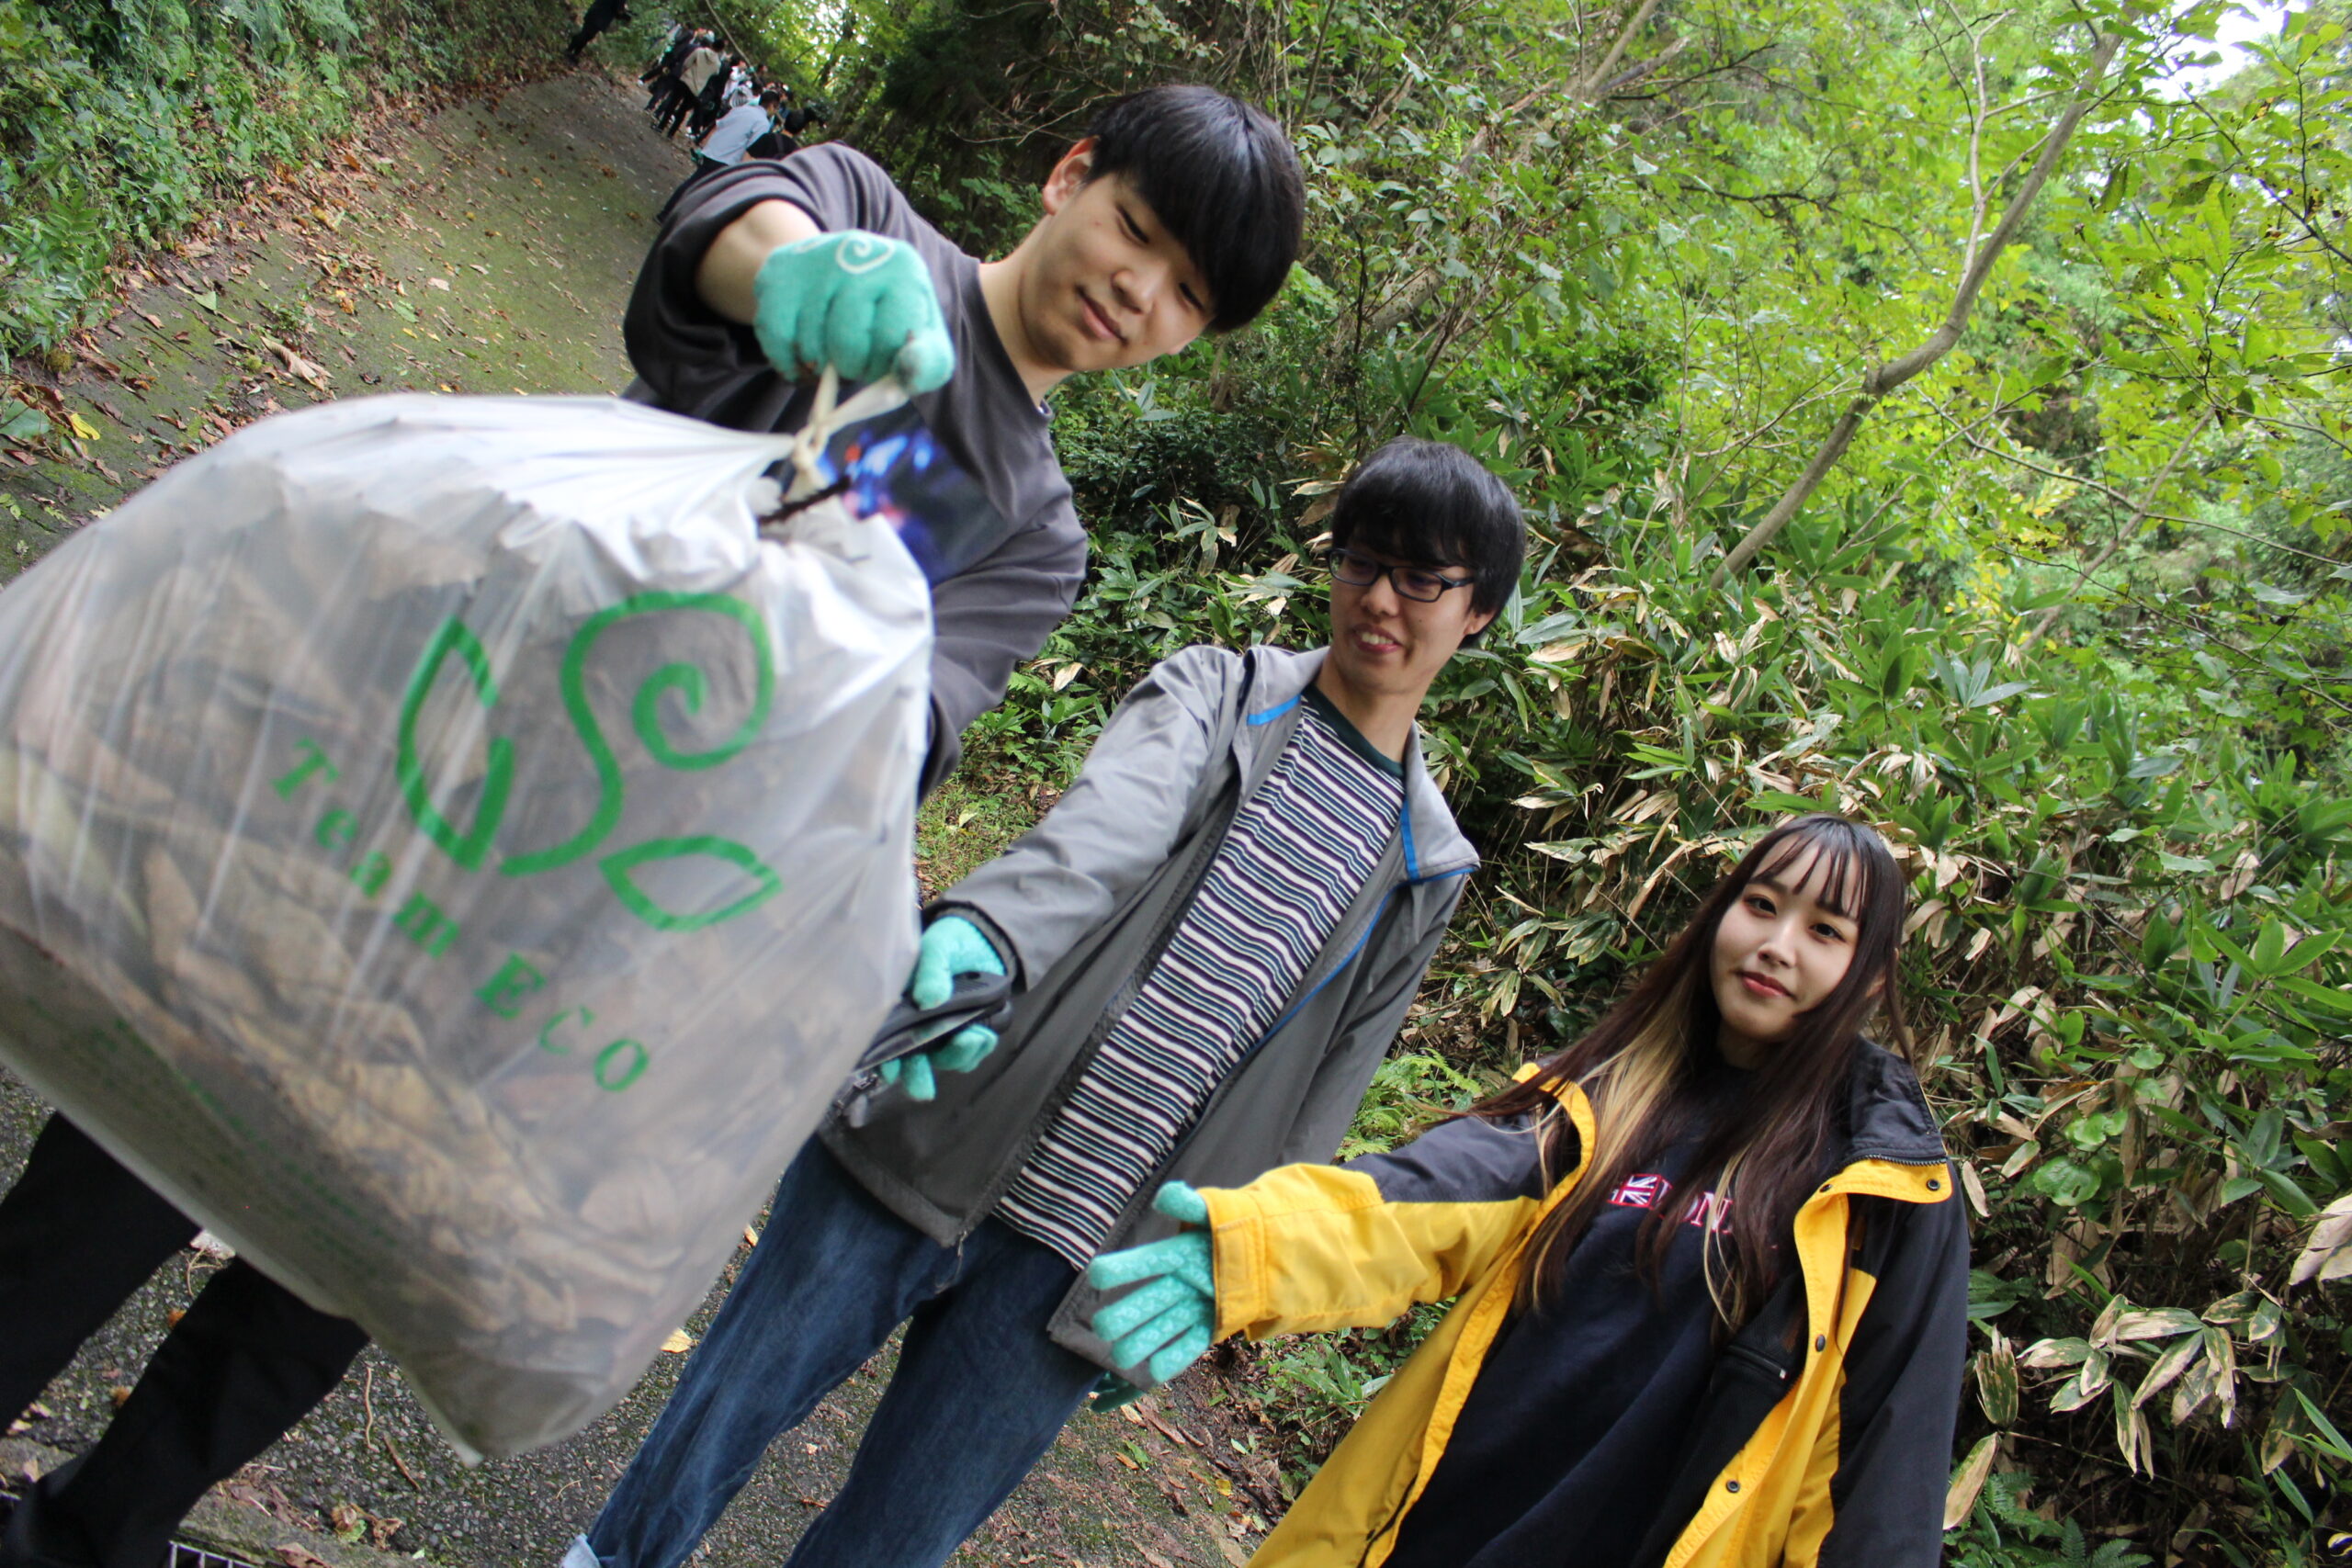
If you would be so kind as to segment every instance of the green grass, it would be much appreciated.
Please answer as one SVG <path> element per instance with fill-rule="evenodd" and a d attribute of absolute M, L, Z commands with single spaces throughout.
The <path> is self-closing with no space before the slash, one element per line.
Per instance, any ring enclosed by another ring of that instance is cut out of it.
<path fill-rule="evenodd" d="M 985 757 L 970 758 L 922 806 L 917 823 L 918 873 L 928 897 L 951 886 L 999 854 L 1037 820 L 1047 804 L 1035 787 Z"/>

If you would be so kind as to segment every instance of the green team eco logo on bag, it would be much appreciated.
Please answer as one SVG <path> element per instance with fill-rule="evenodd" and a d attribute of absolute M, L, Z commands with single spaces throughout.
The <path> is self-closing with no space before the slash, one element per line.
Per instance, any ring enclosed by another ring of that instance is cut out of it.
<path fill-rule="evenodd" d="M 598 640 L 616 625 L 637 616 L 676 612 L 716 614 L 734 620 L 750 641 L 756 682 L 751 710 L 730 736 L 705 751 L 680 750 L 661 729 L 662 708 L 673 694 L 689 716 L 700 711 L 708 687 L 703 670 L 688 663 L 664 664 L 643 681 L 631 704 L 632 728 L 651 757 L 664 768 L 689 772 L 718 766 L 741 752 L 764 725 L 775 696 L 775 661 L 766 626 L 748 605 L 722 594 L 655 592 L 633 596 L 592 616 L 568 644 L 559 672 L 560 695 L 598 780 L 597 807 L 578 832 L 546 849 L 501 858 L 501 874 L 529 877 L 597 853 L 624 814 L 626 780 L 587 695 L 586 665 Z M 693 931 L 739 917 L 781 891 L 781 880 L 746 845 L 713 834 L 650 839 L 599 856 L 597 866 L 625 908 L 657 931 Z M 395 774 L 410 813 L 429 840 L 464 870 L 482 870 L 507 809 L 514 773 L 514 742 L 500 735 L 488 739 L 480 801 L 470 823 L 453 823 L 436 803 L 415 737 L 422 712 L 445 664 L 455 655 L 481 707 L 492 711 L 499 703 L 498 682 L 478 636 L 453 615 L 430 638 L 405 689 L 399 716 Z M 583 1005 L 547 1013 L 536 1031 L 538 1049 L 563 1057 L 582 1047 L 596 1086 L 616 1093 L 638 1082 L 651 1061 L 646 1044 L 627 1036 L 594 1045 L 595 1014 Z M 752 890 L 716 909 L 684 912 L 666 908 L 646 893 L 636 874 L 649 865 L 696 857 L 717 860 L 749 877 Z M 549 979 L 522 953 L 511 952 L 472 995 L 501 1020 L 516 1021 Z M 423 891 L 412 891 L 389 922 L 430 958 L 440 958 L 459 937 L 459 925 Z M 291 768 L 270 783 L 275 794 L 289 802 L 308 785 L 333 786 L 341 770 L 316 739 L 300 739 Z M 349 852 L 362 836 L 359 819 L 330 797 L 310 831 L 321 850 Z M 350 881 L 370 900 L 383 892 L 394 875 L 393 861 L 380 850 L 368 852 L 345 868 Z"/>
<path fill-rule="evenodd" d="M 631 705 L 631 728 L 649 753 L 665 768 L 690 772 L 718 766 L 741 752 L 764 724 L 774 699 L 775 665 L 766 626 L 748 605 L 721 594 L 659 592 L 635 595 L 595 615 L 573 636 L 561 662 L 560 680 L 564 705 L 598 777 L 598 807 L 578 832 L 548 849 L 503 858 L 500 873 L 519 877 L 558 869 L 596 851 L 617 825 L 625 806 L 622 772 L 586 694 L 586 663 L 598 639 L 616 624 L 642 615 L 682 611 L 717 614 L 732 618 L 751 639 L 757 687 L 750 711 L 732 735 L 707 751 L 684 751 L 673 747 L 661 727 L 662 700 L 674 694 L 688 715 L 700 712 L 707 686 L 701 668 L 682 662 L 664 665 L 644 680 Z M 656 838 L 602 856 L 597 865 L 625 908 L 657 931 L 693 931 L 743 914 L 780 890 L 780 880 L 747 846 L 718 836 Z M 460 829 L 437 808 L 415 743 L 418 719 L 443 665 L 454 652 L 459 659 L 484 709 L 497 706 L 498 687 L 481 641 L 460 619 L 452 615 L 429 642 L 408 684 L 400 714 L 396 773 L 405 798 L 421 829 L 452 859 L 468 870 L 481 869 L 507 807 L 514 767 L 514 743 L 503 736 L 490 739 L 481 801 L 471 824 Z M 699 856 L 720 860 L 751 878 L 754 890 L 716 910 L 684 914 L 665 908 L 646 894 L 632 874 L 650 863 Z"/>

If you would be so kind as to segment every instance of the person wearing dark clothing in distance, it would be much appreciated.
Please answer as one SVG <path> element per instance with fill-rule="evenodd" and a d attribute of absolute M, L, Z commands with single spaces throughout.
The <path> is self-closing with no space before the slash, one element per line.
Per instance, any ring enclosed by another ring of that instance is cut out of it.
<path fill-rule="evenodd" d="M 576 63 L 584 51 L 594 39 L 612 27 L 630 18 L 624 0 L 591 0 L 579 27 L 566 47 L 567 58 Z"/>
<path fill-rule="evenodd" d="M 639 77 L 640 82 L 648 86 L 649 96 L 644 107 L 649 114 L 657 113 L 668 98 L 671 89 L 684 61 L 695 46 L 698 35 L 695 29 L 682 24 L 675 28 L 665 49 Z"/>
<path fill-rule="evenodd" d="M 711 34 L 699 34 L 695 45 L 683 60 L 674 76 L 668 78 L 668 94 L 655 112 L 656 127 L 667 137 L 673 137 L 681 123 L 698 104 L 703 89 L 721 69 L 721 58 Z"/>

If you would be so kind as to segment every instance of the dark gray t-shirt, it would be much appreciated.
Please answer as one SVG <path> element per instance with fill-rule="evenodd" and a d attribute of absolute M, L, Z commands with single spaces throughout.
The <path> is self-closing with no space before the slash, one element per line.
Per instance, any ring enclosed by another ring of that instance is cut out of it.
<path fill-rule="evenodd" d="M 956 357 L 956 371 L 945 386 L 912 399 L 904 410 L 842 432 L 830 448 L 835 463 L 852 476 L 854 502 L 863 513 L 887 512 L 932 583 L 936 639 L 933 662 L 933 747 L 922 778 L 926 791 L 955 764 L 960 730 L 1001 698 L 1014 665 L 1035 655 L 1072 605 L 1084 575 L 1086 539 L 1051 442 L 1047 415 L 1031 400 L 989 317 L 976 261 L 917 215 L 877 164 L 853 150 L 831 142 L 800 152 L 783 163 L 748 162 L 690 188 L 663 228 L 641 270 L 624 321 L 625 340 L 638 377 L 629 397 L 736 429 L 791 432 L 806 422 L 814 390 L 787 381 L 769 365 L 751 327 L 723 318 L 703 303 L 695 279 L 711 242 L 751 206 L 766 199 L 788 200 L 830 232 L 854 228 L 909 242 L 930 266 Z"/>

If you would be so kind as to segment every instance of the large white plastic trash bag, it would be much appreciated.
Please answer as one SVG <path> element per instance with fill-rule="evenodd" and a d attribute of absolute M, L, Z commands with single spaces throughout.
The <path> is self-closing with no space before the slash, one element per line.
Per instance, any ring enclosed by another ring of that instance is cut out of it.
<path fill-rule="evenodd" d="M 912 802 L 926 735 L 930 604 L 924 580 L 889 526 L 825 500 L 760 536 L 789 438 L 747 435 L 612 400 L 382 397 L 274 417 L 181 465 L 0 592 L 0 1056 L 171 1201 L 320 1308 L 357 1319 L 401 1363 L 427 1405 L 462 1446 L 507 1454 L 563 1438 L 611 1406 L 695 1307 L 889 1007 L 913 960 Z M 875 388 L 841 410 L 842 423 L 892 400 Z"/>

